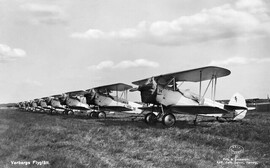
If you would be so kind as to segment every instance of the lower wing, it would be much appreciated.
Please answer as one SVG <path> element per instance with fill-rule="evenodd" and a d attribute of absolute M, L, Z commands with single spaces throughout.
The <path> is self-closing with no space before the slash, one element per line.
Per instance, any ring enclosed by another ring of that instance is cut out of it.
<path fill-rule="evenodd" d="M 200 114 L 225 114 L 229 113 L 227 110 L 216 107 L 210 106 L 196 105 L 198 106 L 184 105 L 175 105 L 173 106 L 169 106 L 164 108 L 164 112 L 165 111 L 169 112 L 168 111 L 172 113 L 185 114 L 191 114 L 195 115 Z M 142 107 L 138 109 L 147 111 L 158 112 L 162 111 L 160 107 Z"/>
<path fill-rule="evenodd" d="M 102 111 L 112 111 L 116 112 L 129 111 L 133 111 L 133 108 L 132 107 L 118 106 L 102 106 L 98 108 Z"/>

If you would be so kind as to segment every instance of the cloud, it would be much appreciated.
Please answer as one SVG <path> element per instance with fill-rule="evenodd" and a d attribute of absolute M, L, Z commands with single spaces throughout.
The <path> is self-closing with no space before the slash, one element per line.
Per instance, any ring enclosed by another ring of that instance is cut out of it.
<path fill-rule="evenodd" d="M 144 21 L 140 22 L 135 28 L 127 28 L 117 31 L 111 31 L 107 32 L 97 29 L 90 29 L 85 32 L 78 32 L 71 34 L 71 37 L 85 39 L 114 39 L 149 43 L 159 45 L 178 45 L 222 39 L 242 37 L 258 35 L 270 35 L 270 19 L 268 5 L 262 0 L 255 0 L 251 1 L 239 0 L 232 4 L 227 4 L 209 9 L 204 9 L 200 12 L 189 16 L 182 16 L 177 19 L 170 21 L 157 21 L 152 23 Z"/>
<path fill-rule="evenodd" d="M 65 12 L 58 6 L 54 5 L 36 4 L 30 3 L 32 4 L 27 4 L 21 5 L 21 9 L 26 12 L 29 13 L 30 22 L 34 24 L 46 24 L 50 25 L 61 24 L 65 24 L 67 23 L 66 16 Z"/>
<path fill-rule="evenodd" d="M 270 58 L 254 58 L 238 57 L 233 57 L 223 60 L 215 60 L 211 61 L 209 65 L 215 66 L 219 66 L 234 65 L 239 65 L 259 63 L 265 63 L 270 62 Z"/>
<path fill-rule="evenodd" d="M 108 68 L 113 69 L 124 69 L 138 67 L 148 67 L 155 68 L 159 66 L 160 65 L 156 62 L 151 61 L 144 59 L 137 59 L 133 61 L 127 60 L 122 61 L 116 64 L 112 61 L 108 60 L 109 61 L 103 61 L 96 65 L 89 66 L 88 69 L 93 70 L 100 70 Z"/>
<path fill-rule="evenodd" d="M 0 64 L 2 61 L 2 63 L 4 62 L 13 61 L 17 59 L 18 58 L 24 57 L 26 56 L 26 52 L 24 50 L 17 48 L 12 48 L 7 45 L 3 44 L 0 44 Z"/>

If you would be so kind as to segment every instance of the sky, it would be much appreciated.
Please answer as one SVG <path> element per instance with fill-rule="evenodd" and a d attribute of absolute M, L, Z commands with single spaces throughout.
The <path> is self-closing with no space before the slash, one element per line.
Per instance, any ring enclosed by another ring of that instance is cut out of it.
<path fill-rule="evenodd" d="M 8 103 L 29 100 L 75 90 L 87 89 L 104 85 L 121 82 L 132 85 L 131 82 L 157 75 L 180 71 L 212 65 L 226 68 L 231 71 L 231 75 L 218 79 L 216 99 L 229 99 L 235 92 L 239 92 L 246 98 L 266 98 L 270 91 L 270 45 L 270 2 L 266 0 L 134 0 L 15 0 L 0 0 L 0 103 Z M 184 83 L 181 87 L 191 89 L 194 93 L 198 92 L 199 83 Z M 131 92 L 129 98 L 134 101 L 140 101 L 140 92 Z M 208 84 L 203 81 L 203 88 Z"/>

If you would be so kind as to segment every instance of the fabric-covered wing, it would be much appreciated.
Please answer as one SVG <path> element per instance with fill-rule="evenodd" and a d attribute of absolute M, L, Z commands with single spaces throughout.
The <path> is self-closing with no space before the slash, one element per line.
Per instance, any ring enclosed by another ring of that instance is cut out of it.
<path fill-rule="evenodd" d="M 132 111 L 134 110 L 130 107 L 129 109 L 129 107 L 119 106 L 102 106 L 98 108 L 102 111 L 110 111 L 117 112 L 128 111 Z"/>
<path fill-rule="evenodd" d="M 90 108 L 91 107 L 83 106 L 77 106 L 73 105 L 75 106 L 69 106 L 69 108 L 77 110 L 89 110 Z"/>
<path fill-rule="evenodd" d="M 164 84 L 168 82 L 173 78 L 175 78 L 176 82 L 179 81 L 200 82 L 198 81 L 202 80 L 200 81 L 208 80 L 212 79 L 213 76 L 217 78 L 223 77 L 229 75 L 231 72 L 227 69 L 219 67 L 212 66 L 209 66 L 205 67 L 194 69 L 178 72 L 172 73 L 156 76 L 154 76 L 154 79 L 159 83 Z M 149 78 L 133 82 L 132 83 L 136 85 L 141 85 L 145 84 L 148 79 Z"/>
<path fill-rule="evenodd" d="M 159 107 L 140 107 L 138 108 L 144 111 L 157 112 L 161 112 L 161 108 Z M 166 108 L 166 107 L 165 106 L 165 108 Z"/>
<path fill-rule="evenodd" d="M 79 90 L 77 91 L 73 91 L 64 93 L 70 96 L 81 96 L 87 93 L 89 93 L 83 90 Z"/>
<path fill-rule="evenodd" d="M 229 112 L 225 110 L 217 107 L 209 106 L 202 106 L 180 105 L 176 105 L 178 106 L 173 106 L 165 107 L 164 110 L 167 111 L 167 110 L 173 113 L 184 114 L 191 114 L 195 115 L 200 114 L 225 114 Z M 161 110 L 161 108 L 159 107 L 140 107 L 139 109 L 147 111 L 160 112 Z"/>
<path fill-rule="evenodd" d="M 193 115 L 202 114 L 224 114 L 229 113 L 228 111 L 217 107 L 209 106 L 197 106 L 183 105 L 179 105 L 177 106 L 173 106 L 169 107 L 170 109 L 173 113 L 186 114 L 195 114 Z"/>
<path fill-rule="evenodd" d="M 115 83 L 117 84 L 106 85 L 93 88 L 93 89 L 98 90 L 101 92 L 106 91 L 124 91 L 132 88 L 132 86 L 122 83 Z"/>
<path fill-rule="evenodd" d="M 55 95 L 50 96 L 56 98 L 62 97 L 62 94 L 59 94 Z"/>

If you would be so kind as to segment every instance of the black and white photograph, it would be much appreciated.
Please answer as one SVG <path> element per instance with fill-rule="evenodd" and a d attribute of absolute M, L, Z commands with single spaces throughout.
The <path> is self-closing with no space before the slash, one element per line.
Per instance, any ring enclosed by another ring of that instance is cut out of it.
<path fill-rule="evenodd" d="M 7 168 L 225 168 L 266 168 L 270 167 L 270 16 L 270 0 L 76 0 L 0 0 L 0 168 Z"/>

